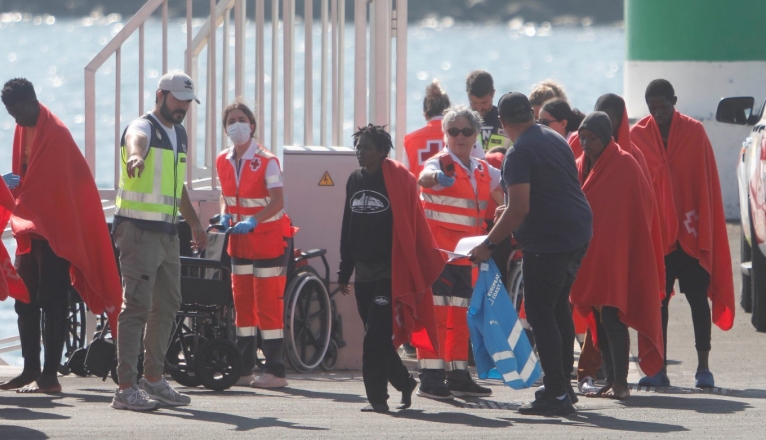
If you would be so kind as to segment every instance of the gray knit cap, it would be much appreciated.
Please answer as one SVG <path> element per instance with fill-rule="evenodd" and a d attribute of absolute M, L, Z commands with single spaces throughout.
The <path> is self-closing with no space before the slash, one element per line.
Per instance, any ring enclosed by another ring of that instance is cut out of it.
<path fill-rule="evenodd" d="M 604 112 L 598 111 L 594 111 L 585 118 L 581 124 L 578 130 L 587 129 L 593 133 L 603 142 L 604 146 L 608 145 L 610 143 L 612 136 L 612 124 L 608 115 Z"/>

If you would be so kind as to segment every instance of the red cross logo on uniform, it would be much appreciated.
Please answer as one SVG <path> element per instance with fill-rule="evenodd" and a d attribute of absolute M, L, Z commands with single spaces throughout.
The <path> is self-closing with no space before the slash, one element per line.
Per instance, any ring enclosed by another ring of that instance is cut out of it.
<path fill-rule="evenodd" d="M 424 165 L 425 161 L 432 157 L 438 153 L 443 149 L 443 141 L 439 140 L 428 140 L 423 148 L 418 150 L 418 155 L 419 165 Z"/>
<path fill-rule="evenodd" d="M 250 167 L 253 172 L 257 171 L 260 167 L 261 166 L 261 162 L 260 158 L 256 157 L 254 157 L 251 162 L 250 165 Z"/>

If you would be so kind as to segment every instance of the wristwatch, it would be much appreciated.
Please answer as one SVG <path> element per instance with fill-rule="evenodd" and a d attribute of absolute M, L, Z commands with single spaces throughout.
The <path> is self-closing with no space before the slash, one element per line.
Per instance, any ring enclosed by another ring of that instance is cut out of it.
<path fill-rule="evenodd" d="M 495 249 L 497 245 L 496 243 L 493 243 L 488 240 L 488 238 L 481 243 L 485 246 L 491 251 Z"/>

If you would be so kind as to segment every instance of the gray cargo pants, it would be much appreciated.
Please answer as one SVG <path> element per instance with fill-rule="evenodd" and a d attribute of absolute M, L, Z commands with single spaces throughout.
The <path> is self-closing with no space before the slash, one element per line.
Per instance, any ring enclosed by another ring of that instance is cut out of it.
<path fill-rule="evenodd" d="M 117 226 L 113 235 L 116 246 L 120 252 L 119 258 L 121 271 L 124 302 L 118 321 L 118 338 L 117 342 L 118 360 L 117 370 L 120 384 L 133 384 L 137 382 L 137 365 L 142 334 L 145 328 L 144 343 L 145 355 L 144 376 L 163 376 L 164 360 L 176 315 L 181 303 L 179 239 L 177 235 L 148 230 L 142 230 L 129 221 L 124 221 Z"/>

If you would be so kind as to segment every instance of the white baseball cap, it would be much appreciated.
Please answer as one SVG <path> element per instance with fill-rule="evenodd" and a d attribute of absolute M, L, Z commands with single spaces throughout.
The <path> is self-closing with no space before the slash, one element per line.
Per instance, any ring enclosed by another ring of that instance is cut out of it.
<path fill-rule="evenodd" d="M 193 99 L 199 104 L 200 102 L 194 92 L 194 84 L 191 78 L 181 71 L 171 71 L 162 76 L 158 84 L 158 89 L 169 91 L 177 100 L 185 101 Z"/>

